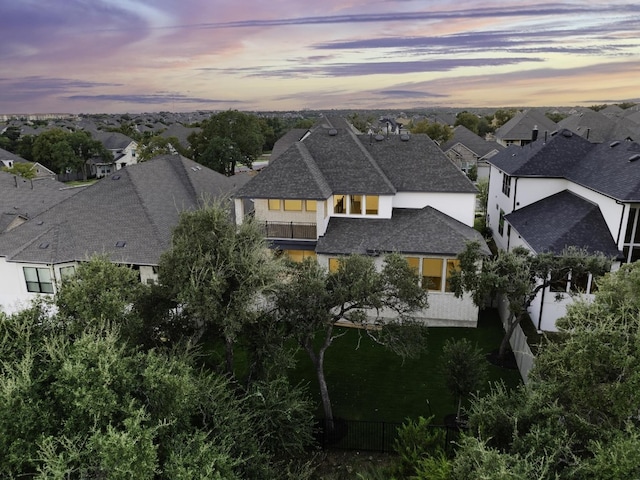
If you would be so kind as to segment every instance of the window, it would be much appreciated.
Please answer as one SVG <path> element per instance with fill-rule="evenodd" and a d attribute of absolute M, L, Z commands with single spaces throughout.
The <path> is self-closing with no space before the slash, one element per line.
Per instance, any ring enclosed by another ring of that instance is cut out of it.
<path fill-rule="evenodd" d="M 588 293 L 589 281 L 589 273 L 575 274 L 572 272 L 570 280 L 570 288 L 571 292 L 578 293 Z"/>
<path fill-rule="evenodd" d="M 443 259 L 428 258 L 424 258 L 422 264 L 422 286 L 424 289 L 440 291 L 442 286 L 442 275 Z"/>
<path fill-rule="evenodd" d="M 450 278 L 452 274 L 460 269 L 460 261 L 456 259 L 448 259 L 447 262 L 446 280 L 445 285 L 445 292 L 453 292 L 452 287 L 450 283 Z"/>
<path fill-rule="evenodd" d="M 406 259 L 408 263 L 410 268 L 417 274 L 419 274 L 420 263 L 420 259 L 417 257 L 406 257 Z"/>
<path fill-rule="evenodd" d="M 350 209 L 349 213 L 351 214 L 360 215 L 362 214 L 362 195 L 350 195 Z"/>
<path fill-rule="evenodd" d="M 75 274 L 75 266 L 68 266 L 66 267 L 61 267 L 60 270 L 60 277 L 61 281 L 64 281 L 74 276 Z"/>
<path fill-rule="evenodd" d="M 504 231 L 504 224 L 505 220 L 504 216 L 505 214 L 504 210 L 500 209 L 500 213 L 498 229 L 499 234 L 502 236 Z"/>
<path fill-rule="evenodd" d="M 286 199 L 284 201 L 284 210 L 287 211 L 302 211 L 302 200 L 298 200 Z"/>
<path fill-rule="evenodd" d="M 508 197 L 510 196 L 510 178 L 511 177 L 504 173 L 503 174 L 502 192 Z"/>
<path fill-rule="evenodd" d="M 284 253 L 288 256 L 290 260 L 300 263 L 307 258 L 316 258 L 316 254 L 315 251 L 305 250 L 284 250 Z"/>
<path fill-rule="evenodd" d="M 47 293 L 54 294 L 53 284 L 49 268 L 45 268 L 23 267 L 24 274 L 26 282 L 27 290 L 28 292 L 39 293 Z"/>
<path fill-rule="evenodd" d="M 271 210 L 279 210 L 281 209 L 280 204 L 280 199 L 269 199 L 268 202 L 268 209 Z"/>
<path fill-rule="evenodd" d="M 566 293 L 568 286 L 568 274 L 561 274 L 559 273 L 551 276 L 550 287 L 550 292 L 561 293 Z"/>
<path fill-rule="evenodd" d="M 330 258 L 329 259 L 329 272 L 336 272 L 338 269 L 340 264 L 340 260 L 338 258 L 332 257 Z"/>
<path fill-rule="evenodd" d="M 345 214 L 347 213 L 346 206 L 346 195 L 334 195 L 334 213 L 337 214 Z"/>
<path fill-rule="evenodd" d="M 376 215 L 378 214 L 379 204 L 379 197 L 377 196 L 372 196 L 368 195 L 366 196 L 365 197 L 366 207 L 365 211 L 366 215 Z"/>
<path fill-rule="evenodd" d="M 634 207 L 629 210 L 628 220 L 625 235 L 623 248 L 624 258 L 626 262 L 633 262 L 640 259 L 640 208 Z"/>
<path fill-rule="evenodd" d="M 316 212 L 317 210 L 317 201 L 315 200 L 307 200 L 306 199 L 305 204 L 306 211 L 311 212 Z"/>

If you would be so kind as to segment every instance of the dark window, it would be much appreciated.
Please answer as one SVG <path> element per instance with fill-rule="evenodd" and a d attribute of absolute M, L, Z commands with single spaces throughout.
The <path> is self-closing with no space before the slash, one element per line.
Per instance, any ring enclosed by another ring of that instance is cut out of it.
<path fill-rule="evenodd" d="M 502 193 L 503 192 L 508 198 L 510 195 L 510 183 L 511 177 L 506 174 L 503 173 Z"/>
<path fill-rule="evenodd" d="M 37 293 L 46 293 L 53 294 L 54 292 L 50 269 L 46 268 L 23 267 L 24 274 L 26 282 L 27 290 L 28 292 Z"/>

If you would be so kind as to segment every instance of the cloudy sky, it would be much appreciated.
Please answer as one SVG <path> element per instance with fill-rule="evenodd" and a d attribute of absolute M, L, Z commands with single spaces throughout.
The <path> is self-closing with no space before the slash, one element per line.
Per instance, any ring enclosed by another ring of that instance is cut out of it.
<path fill-rule="evenodd" d="M 391 108 L 442 106 L 468 107 L 582 105 L 640 100 L 640 3 L 636 0 L 485 0 L 323 0 L 63 0 L 0 0 L 0 113 L 69 112 L 73 113 L 217 110 L 269 110 Z"/>

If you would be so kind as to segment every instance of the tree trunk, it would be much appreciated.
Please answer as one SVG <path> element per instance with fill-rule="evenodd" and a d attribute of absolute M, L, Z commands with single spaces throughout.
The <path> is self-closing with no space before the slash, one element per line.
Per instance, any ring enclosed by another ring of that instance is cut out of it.
<path fill-rule="evenodd" d="M 521 317 L 516 317 L 512 312 L 509 317 L 508 324 L 506 328 L 505 334 L 501 342 L 498 355 L 499 359 L 503 359 L 510 345 L 510 339 L 516 327 L 519 323 Z"/>
<path fill-rule="evenodd" d="M 327 329 L 325 340 L 322 346 L 317 353 L 313 350 L 313 346 L 310 339 L 305 342 L 304 346 L 308 353 L 314 365 L 316 371 L 322 403 L 326 421 L 325 425 L 328 431 L 332 431 L 334 426 L 332 407 L 328 389 L 324 373 L 324 358 L 326 350 L 330 345 L 332 340 L 331 335 L 333 327 L 332 326 Z"/>

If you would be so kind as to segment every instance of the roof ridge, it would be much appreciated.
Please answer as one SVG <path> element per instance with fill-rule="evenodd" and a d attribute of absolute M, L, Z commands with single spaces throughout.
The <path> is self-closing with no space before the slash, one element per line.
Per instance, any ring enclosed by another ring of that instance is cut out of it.
<path fill-rule="evenodd" d="M 332 194 L 333 192 L 326 179 L 322 173 L 317 163 L 307 148 L 303 141 L 298 141 L 293 145 L 295 145 L 301 156 L 304 162 L 307 166 L 314 180 L 317 184 L 320 190 L 329 194 Z"/>
<path fill-rule="evenodd" d="M 360 150 L 364 153 L 365 157 L 369 162 L 372 166 L 379 174 L 383 178 L 385 183 L 389 186 L 392 192 L 397 193 L 397 190 L 395 186 L 387 176 L 384 172 L 380 166 L 371 154 L 368 149 L 365 148 L 356 134 L 350 130 L 347 131 L 356 144 Z"/>

